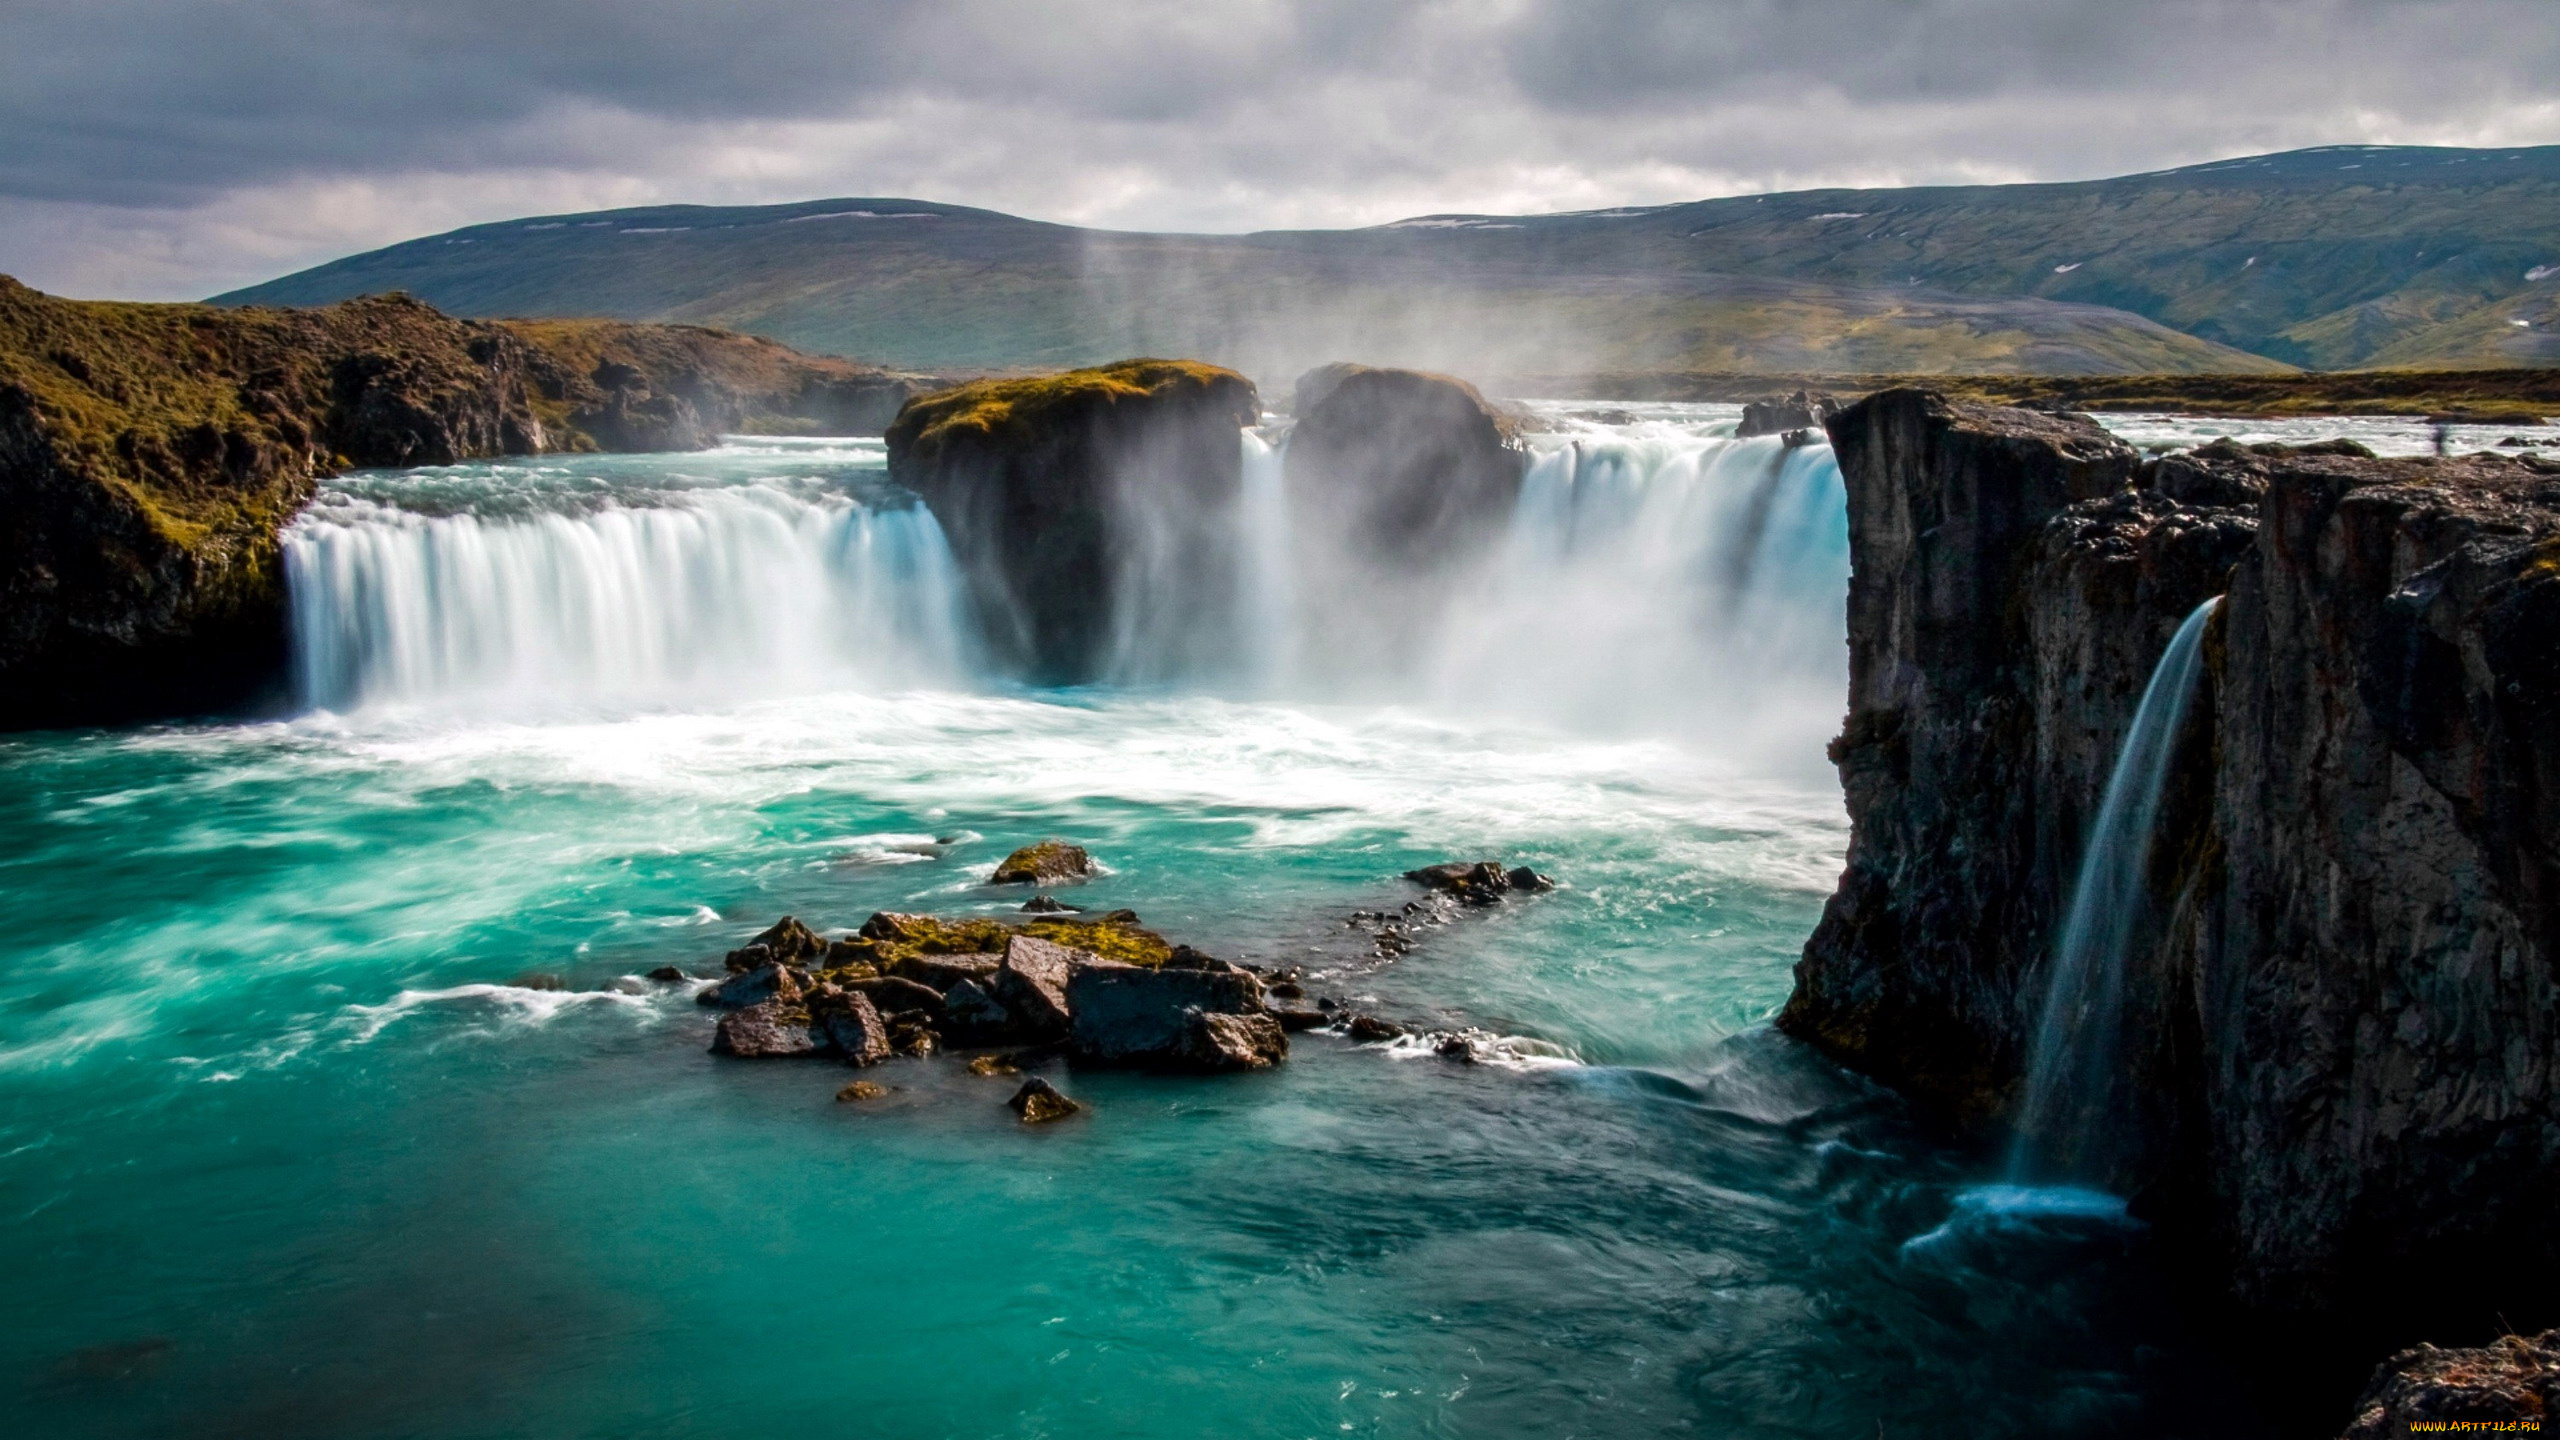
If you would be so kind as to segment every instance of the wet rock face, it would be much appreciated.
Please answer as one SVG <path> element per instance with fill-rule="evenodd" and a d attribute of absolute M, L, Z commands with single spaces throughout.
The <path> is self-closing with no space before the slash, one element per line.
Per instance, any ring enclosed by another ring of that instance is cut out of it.
<path fill-rule="evenodd" d="M 2210 1148 L 2213 1203 L 2228 1207 L 2248 1296 L 2306 1308 L 2357 1295 L 2462 1322 L 2547 1323 L 2560 1242 L 2547 1225 L 2551 1187 L 2560 1180 L 2560 895 L 2552 884 L 2560 827 L 2552 805 L 2560 635 L 2560 485 L 2506 459 L 2394 462 L 2322 455 L 2278 467 L 2271 473 L 2260 549 L 2233 579 L 2222 667 L 2215 811 L 2219 898 L 2197 947 L 2203 1065 L 2218 1107 Z"/>
<path fill-rule="evenodd" d="M 1292 496 L 1310 522 L 1333 532 L 1381 568 L 1397 570 L 1436 566 L 1475 551 L 1499 531 L 1517 498 L 1526 464 L 1501 415 L 1466 381 L 1422 372 L 1334 364 L 1309 373 L 1297 385 L 1297 423 L 1289 437 L 1286 461 Z"/>
<path fill-rule="evenodd" d="M 2034 704 L 2039 682 L 2031 587 L 2046 526 L 2076 503 L 2121 492 L 2138 470 L 2138 456 L 2087 419 L 1976 407 L 1909 390 L 1883 392 L 1836 416 L 1829 427 L 1848 491 L 1853 565 L 1849 610 L 1851 666 L 1849 715 L 1833 747 L 1854 824 L 1845 874 L 1806 950 L 1781 1026 L 1875 1074 L 1969 1116 L 1996 1112 L 2023 1061 L 2022 978 L 2038 969 L 2078 841 L 2064 854 L 2045 853 L 2040 759 L 2069 767 L 2059 793 L 2074 794 L 2095 763 L 2087 753 L 2039 756 Z M 2165 644 L 2167 629 L 2214 589 L 2164 597 L 2142 626 Z M 2089 728 L 2120 737 L 2131 707 Z M 2094 811 L 2094 791 L 2073 803 L 2076 816 Z"/>
<path fill-rule="evenodd" d="M 1078 965 L 1067 986 L 1067 1003 L 1073 1015 L 1070 1042 L 1079 1059 L 1122 1064 L 1156 1064 L 1189 1068 L 1229 1068 L 1225 1057 L 1240 1042 L 1246 1054 L 1258 1053 L 1257 1044 L 1210 1028 L 1201 1017 L 1259 1014 L 1265 1004 L 1258 979 L 1248 972 L 1182 967 L 1149 968 L 1100 962 Z M 1285 1037 L 1270 1049 L 1274 1058 L 1286 1053 Z"/>
<path fill-rule="evenodd" d="M 2170 768 L 2124 978 L 2122 1138 L 2105 1179 L 2222 1271 L 2235 1298 L 2369 1355 L 2426 1334 L 2547 1321 L 2560 1254 L 2543 1218 L 2560 1171 L 2560 969 L 2560 809 L 2560 485 L 2512 459 L 2378 460 L 2346 448 L 2214 447 L 2148 465 L 2085 422 L 1888 391 L 1831 421 L 1852 510 L 1851 711 L 1835 747 L 1854 827 L 1846 871 L 1800 964 L 1781 1027 L 1957 1116 L 1995 1125 L 2015 1099 L 2080 851 L 2139 698 L 2173 628 L 2206 597 L 2227 594 L 2205 634 L 2204 674 Z"/>
<path fill-rule="evenodd" d="M 1236 595 L 1232 516 L 1241 490 L 1243 428 L 1259 421 L 1259 402 L 1252 383 L 1234 372 L 1189 361 L 1131 361 L 1028 380 L 982 382 L 910 401 L 888 429 L 891 478 L 925 498 L 958 556 L 980 630 L 999 661 L 1037 682 L 1074 683 L 1100 678 L 1109 669 L 1119 620 L 1159 627 L 1145 635 L 1153 662 L 1177 667 L 1221 644 Z"/>

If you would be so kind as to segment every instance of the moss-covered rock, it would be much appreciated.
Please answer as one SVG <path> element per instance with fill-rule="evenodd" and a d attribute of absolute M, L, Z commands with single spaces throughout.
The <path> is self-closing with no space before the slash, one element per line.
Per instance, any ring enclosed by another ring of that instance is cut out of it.
<path fill-rule="evenodd" d="M 1044 917 L 1017 924 L 988 917 L 942 917 L 883 911 L 870 917 L 855 937 L 829 945 L 823 975 L 839 983 L 872 975 L 893 975 L 946 990 L 959 979 L 990 974 L 1014 937 L 1027 936 L 1125 963 L 1154 966 L 1171 959 L 1174 948 L 1164 937 L 1129 920 Z"/>
<path fill-rule="evenodd" d="M 281 695 L 287 637 L 280 533 L 323 477 L 349 467 L 431 464 L 548 450 L 702 446 L 724 429 L 876 417 L 915 382 L 844 362 L 798 356 L 770 342 L 701 329 L 588 322 L 493 323 L 456 320 L 404 295 L 373 296 L 317 310 L 78 302 L 50 297 L 0 276 L 0 583 L 0 729 L 227 710 Z"/>
<path fill-rule="evenodd" d="M 981 382 L 910 401 L 887 430 L 891 477 L 922 495 L 954 546 L 982 632 L 1000 661 L 1042 683 L 1079 683 L 1106 673 L 1116 621 L 1133 618 L 1154 631 L 1154 660 L 1179 667 L 1185 645 L 1212 645 L 1235 598 L 1232 514 L 1242 481 L 1241 429 L 1259 419 L 1258 397 L 1250 381 L 1235 372 L 1196 362 L 1144 359 L 1036 378 Z"/>
<path fill-rule="evenodd" d="M 990 884 L 1039 884 L 1089 877 L 1096 868 L 1089 853 L 1081 847 L 1053 839 L 1017 849 L 995 868 L 990 877 Z"/>

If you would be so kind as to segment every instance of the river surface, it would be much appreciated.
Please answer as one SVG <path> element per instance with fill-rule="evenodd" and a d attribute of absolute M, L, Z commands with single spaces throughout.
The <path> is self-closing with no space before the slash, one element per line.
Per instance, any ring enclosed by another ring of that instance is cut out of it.
<path fill-rule="evenodd" d="M 0 1361 L 13 1434 L 81 1436 L 2116 1436 L 2236 1432 L 2220 1383 L 2167 1305 L 2144 1231 L 2104 1196 L 1991 1185 L 1998 1157 L 1944 1149 L 1897 1105 L 1768 1027 L 1839 867 L 1847 826 L 1821 747 L 1838 721 L 1845 536 L 1828 452 L 1730 440 L 1731 409 L 1650 405 L 1601 418 L 1560 406 L 1496 568 L 1376 673 L 1349 677 L 1292 642 L 1293 570 L 1278 462 L 1249 440 L 1244 625 L 1212 670 L 1076 691 L 1025 691 L 983 673 L 931 518 L 888 487 L 877 442 L 738 442 L 710 455 L 541 460 L 347 477 L 292 537 L 302 700 L 291 719 L 0 738 L 0 1204 L 15 1242 Z M 840 1105 L 838 1065 L 718 1060 L 690 990 L 640 978 L 662 964 L 716 974 L 720 954 L 786 912 L 840 930 L 883 908 L 1008 914 L 1022 898 L 978 883 L 1008 849 L 1053 835 L 1089 845 L 1110 873 L 1063 893 L 1229 958 L 1305 967 L 1311 990 L 1415 1025 L 1507 1036 L 1486 1065 L 1311 1032 L 1275 1072 L 1201 1080 L 1051 1070 L 1089 1114 L 1030 1129 L 950 1056 L 874 1069 L 888 1097 Z M 1387 960 L 1346 919 L 1412 899 L 1405 868 L 1478 856 L 1536 865 L 1563 888 L 1462 917 Z"/>

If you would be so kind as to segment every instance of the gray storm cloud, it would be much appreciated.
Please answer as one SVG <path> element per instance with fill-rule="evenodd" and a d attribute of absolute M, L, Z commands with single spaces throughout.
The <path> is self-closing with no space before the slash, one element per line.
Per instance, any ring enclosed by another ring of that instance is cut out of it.
<path fill-rule="evenodd" d="M 2545 143 L 2560 139 L 2560 31 L 2547 0 L 1904 0 L 1450 0 L 1277 3 L 895 0 L 0 0 L 0 270 L 73 295 L 192 296 L 413 234 L 523 213 L 666 201 L 757 202 L 851 194 L 921 196 L 1088 224 L 1211 230 L 1368 223 L 1426 211 L 1578 208 L 1810 185 L 2085 177 L 2315 143 Z"/>

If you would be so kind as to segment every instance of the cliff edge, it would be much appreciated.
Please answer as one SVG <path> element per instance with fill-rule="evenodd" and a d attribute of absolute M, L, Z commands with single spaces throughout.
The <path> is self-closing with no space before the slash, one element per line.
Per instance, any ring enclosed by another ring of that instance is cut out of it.
<path fill-rule="evenodd" d="M 696 328 L 592 322 L 466 322 L 397 294 L 304 310 L 66 301 L 0 277 L 0 573 L 0 729 L 102 722 L 235 710 L 281 690 L 286 644 L 280 534 L 323 477 L 353 467 L 433 464 L 554 450 L 703 448 L 726 429 L 876 430 L 921 382 L 845 362 L 801 356 L 771 342 Z"/>
<path fill-rule="evenodd" d="M 2084 1147 L 2082 1177 L 2129 1192 L 2238 1304 L 2360 1364 L 2415 1339 L 2485 1340 L 2501 1323 L 2549 1324 L 2560 1245 L 2543 1222 L 2560 1168 L 2554 1061 L 2560 1058 L 2560 871 L 2560 466 L 2498 456 L 2382 461 L 2351 445 L 2210 447 L 2148 463 L 2085 419 L 1964 404 L 1909 389 L 1876 394 L 1829 421 L 1847 487 L 1852 535 L 1850 714 L 1835 747 L 1854 827 L 1845 875 L 1801 961 L 1781 1027 L 1959 1119 L 1989 1128 L 2015 1115 L 2062 913 L 2115 757 L 2170 634 L 2206 598 L 2226 596 L 2204 632 L 2202 679 L 2174 747 L 2126 948 L 2105 1143 Z"/>

